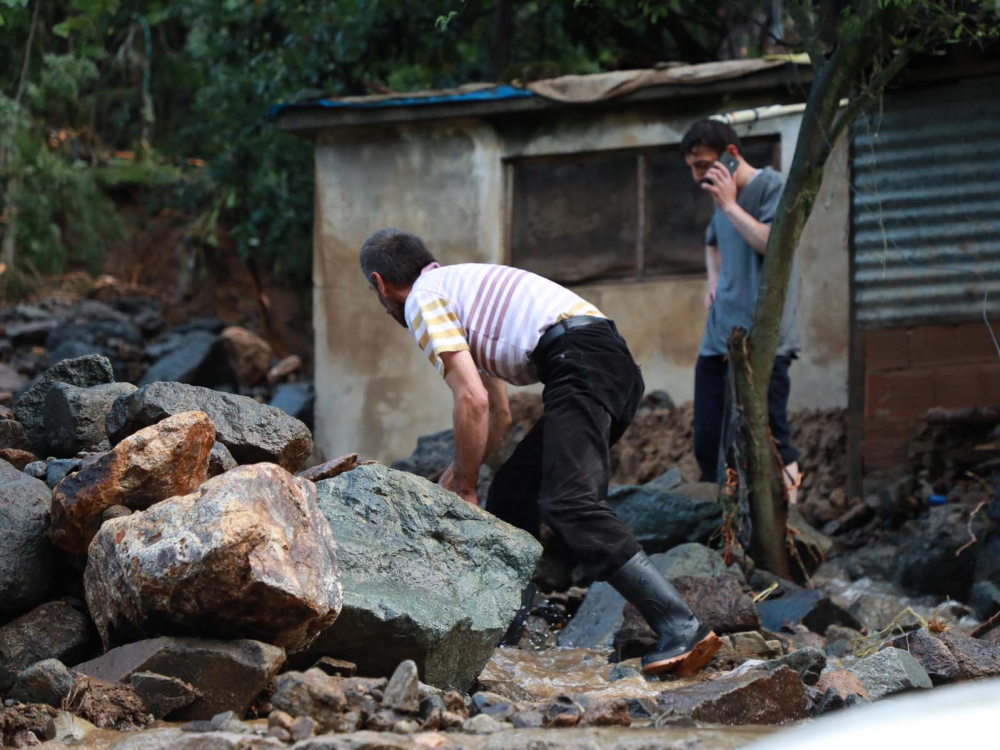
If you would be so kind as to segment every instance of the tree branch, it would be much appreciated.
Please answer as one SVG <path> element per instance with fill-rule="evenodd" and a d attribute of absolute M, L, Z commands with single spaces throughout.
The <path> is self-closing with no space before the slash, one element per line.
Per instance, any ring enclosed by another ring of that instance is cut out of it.
<path fill-rule="evenodd" d="M 906 47 L 893 58 L 890 63 L 879 71 L 865 88 L 848 106 L 838 117 L 831 128 L 828 148 L 832 149 L 832 146 L 842 132 L 876 97 L 902 70 L 913 58 L 915 51 L 912 47 Z"/>

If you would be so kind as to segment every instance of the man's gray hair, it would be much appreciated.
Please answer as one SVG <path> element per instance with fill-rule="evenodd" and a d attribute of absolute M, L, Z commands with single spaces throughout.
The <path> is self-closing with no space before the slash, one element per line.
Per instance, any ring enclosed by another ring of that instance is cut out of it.
<path fill-rule="evenodd" d="M 411 286 L 426 266 L 436 261 L 418 236 L 395 228 L 384 228 L 371 235 L 364 243 L 360 252 L 360 262 L 362 271 L 367 281 L 372 284 L 372 273 L 377 272 L 387 282 L 400 286 Z"/>

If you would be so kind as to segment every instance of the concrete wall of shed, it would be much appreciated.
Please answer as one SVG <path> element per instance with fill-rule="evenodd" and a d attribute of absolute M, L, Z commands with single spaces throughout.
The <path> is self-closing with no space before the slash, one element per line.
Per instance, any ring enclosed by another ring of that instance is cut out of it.
<path fill-rule="evenodd" d="M 450 426 L 451 395 L 406 332 L 385 315 L 359 273 L 357 254 L 364 239 L 377 228 L 395 225 L 420 234 L 442 263 L 504 261 L 504 158 L 675 144 L 693 121 L 722 109 L 718 101 L 697 103 L 666 116 L 662 108 L 616 112 L 574 110 L 564 114 L 513 118 L 494 125 L 473 121 L 386 127 L 360 132 L 329 134 L 318 139 L 316 154 L 316 220 L 314 244 L 316 359 L 316 443 L 327 458 L 349 451 L 386 461 L 409 454 L 418 436 Z M 841 146 L 834 155 L 842 168 L 828 170 L 813 216 L 805 230 L 800 251 L 803 357 L 792 369 L 792 408 L 846 406 L 848 277 L 846 152 Z M 589 284 L 576 290 L 613 318 L 642 366 L 648 390 L 664 389 L 679 403 L 693 397 L 693 371 L 704 322 L 704 278 L 680 277 L 647 281 Z M 742 134 L 781 133 L 783 169 L 790 165 L 799 121 L 797 116 L 770 120 L 740 128 Z M 727 103 L 729 111 L 766 102 Z"/>

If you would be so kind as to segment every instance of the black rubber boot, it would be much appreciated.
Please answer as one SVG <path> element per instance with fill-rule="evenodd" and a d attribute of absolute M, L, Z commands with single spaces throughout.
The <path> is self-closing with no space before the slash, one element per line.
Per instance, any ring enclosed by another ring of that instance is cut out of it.
<path fill-rule="evenodd" d="M 640 550 L 607 581 L 624 597 L 635 606 L 658 635 L 658 641 L 654 650 L 642 658 L 643 673 L 654 674 L 675 670 L 683 676 L 694 674 L 702 668 L 720 648 L 722 642 L 715 633 L 701 624 L 677 591 L 655 567 L 646 554 Z"/>
<path fill-rule="evenodd" d="M 521 605 L 516 612 L 512 621 L 500 642 L 501 646 L 517 646 L 524 631 L 527 619 L 533 607 L 534 597 L 537 591 L 537 585 L 532 581 L 529 582 L 522 591 L 521 598 Z"/>

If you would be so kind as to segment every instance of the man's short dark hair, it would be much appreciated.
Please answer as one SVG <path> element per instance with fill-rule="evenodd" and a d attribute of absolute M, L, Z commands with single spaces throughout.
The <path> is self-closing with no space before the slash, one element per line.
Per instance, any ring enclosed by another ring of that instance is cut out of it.
<path fill-rule="evenodd" d="M 725 151 L 728 145 L 733 144 L 741 151 L 740 140 L 734 129 L 729 125 L 718 120 L 706 119 L 694 124 L 687 132 L 681 141 L 681 151 L 685 156 L 691 153 L 696 146 L 705 146 L 715 151 L 720 155 Z"/>
<path fill-rule="evenodd" d="M 411 286 L 420 275 L 422 269 L 436 260 L 418 236 L 395 228 L 385 228 L 374 233 L 365 241 L 360 252 L 361 268 L 367 280 L 372 283 L 372 273 L 377 271 L 386 282 L 401 286 Z"/>

